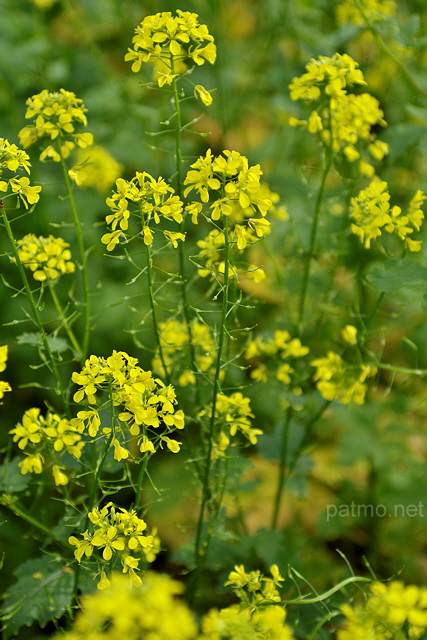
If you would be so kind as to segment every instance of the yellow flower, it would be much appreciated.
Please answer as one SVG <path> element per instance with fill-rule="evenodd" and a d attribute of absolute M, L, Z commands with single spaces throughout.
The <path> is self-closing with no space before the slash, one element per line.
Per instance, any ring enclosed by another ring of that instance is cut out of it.
<path fill-rule="evenodd" d="M 177 68 L 182 74 L 190 65 L 190 61 L 197 65 L 202 65 L 206 61 L 213 64 L 216 58 L 216 49 L 213 36 L 209 34 L 207 26 L 198 22 L 198 15 L 187 11 L 177 10 L 174 17 L 171 12 L 164 12 L 146 17 L 135 29 L 135 35 L 132 41 L 133 49 L 129 48 L 124 60 L 132 62 L 132 72 L 138 72 L 142 64 L 148 62 L 161 62 L 161 67 L 155 66 L 158 85 L 170 84 L 175 77 Z M 166 68 L 166 72 L 162 69 Z"/>
<path fill-rule="evenodd" d="M 38 203 L 41 186 L 31 186 L 28 175 L 21 176 L 15 172 L 25 171 L 26 175 L 30 173 L 30 166 L 29 157 L 26 152 L 21 150 L 15 145 L 9 143 L 5 138 L 0 138 L 0 192 L 6 192 L 9 190 L 14 194 L 18 195 L 27 209 L 29 205 Z"/>
<path fill-rule="evenodd" d="M 344 341 L 345 342 L 350 345 L 356 345 L 357 343 L 357 328 L 352 325 L 348 324 L 341 330 L 341 336 Z"/>
<path fill-rule="evenodd" d="M 194 93 L 195 97 L 200 99 L 203 103 L 205 106 L 209 106 L 212 104 L 213 100 L 211 93 L 207 90 L 201 85 L 195 85 L 194 89 Z"/>
<path fill-rule="evenodd" d="M 75 264 L 71 260 L 71 253 L 68 248 L 70 245 L 61 238 L 51 235 L 47 238 L 40 236 L 38 237 L 33 234 L 29 234 L 17 242 L 19 256 L 22 264 L 33 272 L 34 279 L 41 282 L 48 280 L 54 280 L 62 274 L 71 273 L 75 272 Z"/>
<path fill-rule="evenodd" d="M 34 118 L 34 124 L 24 127 L 19 134 L 21 144 L 26 148 L 41 138 L 46 137 L 58 142 L 63 157 L 67 156 L 72 148 L 76 146 L 83 148 L 93 144 L 93 135 L 89 133 L 80 133 L 75 130 L 76 125 L 87 126 L 86 109 L 82 101 L 72 92 L 61 89 L 57 92 L 50 92 L 46 89 L 38 94 L 34 95 L 26 101 L 27 107 L 25 118 Z M 55 161 L 60 161 L 60 154 L 51 144 L 41 153 L 40 160 L 50 157 Z"/>
<path fill-rule="evenodd" d="M 111 226 L 112 232 L 103 235 L 101 239 L 102 243 L 107 245 L 107 250 L 112 250 L 120 241 L 121 237 L 126 237 L 123 232 L 127 230 L 131 219 L 136 219 L 138 225 L 142 227 L 142 235 L 145 245 L 151 245 L 154 239 L 153 229 L 149 226 L 153 222 L 157 225 L 163 220 L 181 223 L 183 219 L 182 215 L 183 203 L 175 193 L 174 189 L 161 178 L 156 179 L 146 172 L 138 172 L 130 181 L 120 178 L 116 180 L 116 190 L 107 198 L 106 202 L 112 213 L 106 216 L 106 222 Z M 176 248 L 178 240 L 184 240 L 185 236 L 181 233 L 165 230 L 164 235 Z"/>
<path fill-rule="evenodd" d="M 365 248 L 370 248 L 370 242 L 382 234 L 382 229 L 390 233 L 396 233 L 410 251 L 419 251 L 421 247 L 421 242 L 408 237 L 414 230 L 419 231 L 424 217 L 421 207 L 426 197 L 422 191 L 418 190 L 411 200 L 406 213 L 402 215 L 402 209 L 397 206 L 390 207 L 390 195 L 387 190 L 387 183 L 376 178 L 371 182 L 367 188 L 359 192 L 358 196 L 351 199 L 350 208 L 350 218 L 354 221 L 351 225 L 351 231 L 357 235 L 364 244 Z"/>

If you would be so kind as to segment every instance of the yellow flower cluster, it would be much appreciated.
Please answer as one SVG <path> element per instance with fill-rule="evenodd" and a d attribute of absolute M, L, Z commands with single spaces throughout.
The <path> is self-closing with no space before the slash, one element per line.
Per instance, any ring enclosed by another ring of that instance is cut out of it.
<path fill-rule="evenodd" d="M 271 192 L 260 182 L 262 171 L 259 165 L 250 166 L 246 157 L 235 151 L 224 150 L 223 154 L 215 157 L 210 149 L 193 164 L 184 181 L 186 188 L 184 192 L 185 197 L 194 189 L 198 194 L 202 202 L 191 202 L 185 209 L 191 216 L 194 223 L 198 222 L 198 215 L 203 211 L 203 205 L 212 202 L 209 206 L 211 220 L 215 222 L 222 219 L 226 225 L 231 246 L 241 252 L 249 245 L 256 242 L 270 232 L 270 222 L 264 217 L 273 206 L 270 196 Z M 223 230 L 215 229 L 196 244 L 204 251 L 197 257 L 205 259 L 205 263 L 199 267 L 199 276 L 204 277 L 211 275 L 218 277 L 225 273 L 225 264 L 223 256 L 223 250 L 225 243 L 225 236 Z M 251 264 L 243 269 L 229 265 L 229 277 L 235 277 L 240 273 L 244 273 L 258 282 L 266 277 L 263 269 Z"/>
<path fill-rule="evenodd" d="M 362 71 L 358 68 L 359 64 L 347 54 L 343 54 L 335 53 L 332 57 L 324 56 L 320 56 L 316 59 L 311 59 L 306 66 L 306 73 L 299 77 L 294 78 L 292 82 L 289 86 L 291 99 L 295 101 L 302 100 L 309 102 L 318 101 L 322 95 L 322 90 L 327 96 L 334 97 L 342 97 L 345 93 L 346 88 L 354 84 L 362 85 L 366 84 Z"/>
<path fill-rule="evenodd" d="M 187 606 L 176 597 L 182 593 L 184 589 L 182 584 L 168 576 L 149 571 L 144 574 L 141 586 L 133 587 L 127 578 L 119 573 L 113 573 L 111 577 L 111 586 L 106 590 L 83 596 L 81 609 L 76 617 L 71 630 L 56 636 L 57 640 L 113 640 L 150 638 L 154 640 L 192 640 L 196 638 L 197 628 L 194 618 Z"/>
<path fill-rule="evenodd" d="M 375 640 L 381 640 L 385 638 L 419 638 L 425 631 L 427 627 L 427 589 L 413 585 L 405 585 L 397 580 L 387 584 L 381 583 L 375 583 L 370 586 L 371 594 L 367 599 L 366 603 L 353 607 L 347 604 L 342 606 L 342 612 L 346 618 L 342 629 L 338 630 L 337 640 L 364 640 L 368 638 Z"/>
<path fill-rule="evenodd" d="M 226 585 L 231 585 L 235 593 L 240 600 L 240 604 L 231 606 L 220 610 L 213 609 L 206 614 L 202 620 L 202 634 L 199 640 L 221 640 L 225 638 L 235 639 L 280 640 L 292 640 L 293 636 L 291 629 L 285 624 L 286 610 L 281 606 L 272 604 L 281 600 L 279 591 L 280 583 L 283 579 L 276 564 L 270 567 L 272 578 L 266 578 L 258 571 L 246 572 L 244 566 L 234 566 L 234 571 L 230 572 Z"/>
<path fill-rule="evenodd" d="M 220 432 L 214 443 L 214 455 L 218 458 L 224 457 L 227 450 L 230 444 L 230 438 L 235 436 L 239 432 L 243 435 L 250 444 L 257 444 L 257 436 L 263 433 L 262 429 L 253 428 L 251 420 L 254 416 L 250 407 L 250 399 L 243 396 L 241 392 L 236 392 L 228 396 L 220 392 L 217 396 L 215 411 L 215 416 L 220 425 Z M 205 409 L 198 413 L 200 418 L 210 416 L 210 409 Z"/>
<path fill-rule="evenodd" d="M 200 633 L 194 616 L 185 603 L 176 597 L 182 594 L 184 589 L 182 584 L 168 576 L 147 571 L 142 578 L 141 584 L 135 587 L 123 575 L 116 573 L 111 574 L 111 586 L 107 589 L 83 597 L 82 606 L 73 623 L 72 629 L 54 638 L 66 640 L 112 640 L 149 638 L 155 640 L 290 640 L 294 637 L 289 627 L 285 625 L 286 611 L 282 606 L 272 605 L 251 610 L 240 605 L 233 605 L 221 610 L 214 609 L 202 616 Z"/>
<path fill-rule="evenodd" d="M 404 241 L 406 248 L 413 252 L 419 251 L 421 247 L 421 241 L 416 241 L 409 237 L 414 231 L 420 230 L 424 216 L 421 207 L 426 197 L 422 191 L 418 190 L 410 201 L 407 211 L 402 216 L 402 210 L 398 205 L 390 206 L 390 196 L 387 183 L 377 178 L 371 182 L 367 188 L 359 192 L 358 196 L 351 198 L 350 211 L 350 216 L 353 221 L 351 225 L 351 231 L 358 236 L 366 248 L 370 247 L 371 240 L 381 236 L 382 230 L 397 234 L 400 239 Z"/>
<path fill-rule="evenodd" d="M 362 174 L 370 176 L 374 175 L 374 168 L 369 162 L 362 158 L 360 142 L 364 142 L 371 157 L 380 162 L 388 152 L 388 144 L 378 140 L 372 132 L 372 127 L 387 126 L 383 112 L 377 99 L 367 93 L 357 95 L 347 92 L 347 86 L 354 84 L 366 84 L 357 63 L 347 54 L 335 54 L 332 58 L 321 56 L 313 60 L 306 66 L 307 72 L 300 77 L 294 79 L 290 86 L 290 95 L 293 100 L 317 101 L 320 103 L 318 109 L 313 110 L 307 120 L 290 119 L 290 124 L 294 126 L 303 125 L 311 133 L 320 133 L 321 140 L 335 153 L 342 153 L 344 158 L 351 163 L 359 160 L 359 169 Z"/>
<path fill-rule="evenodd" d="M 60 463 L 59 457 L 67 453 L 78 459 L 81 457 L 84 444 L 82 437 L 75 426 L 69 420 L 49 411 L 45 416 L 40 415 L 40 408 L 31 408 L 24 413 L 22 420 L 9 433 L 13 435 L 13 440 L 22 451 L 26 450 L 26 456 L 19 464 L 22 475 L 31 472 L 38 474 L 42 473 L 44 465 L 51 468 L 56 486 L 68 484 L 68 477 Z M 28 448 L 32 450 L 30 454 Z"/>
<path fill-rule="evenodd" d="M 40 160 L 45 160 L 49 158 L 57 162 L 61 162 L 61 154 L 65 159 L 76 145 L 82 148 L 93 145 L 93 134 L 85 132 L 78 134 L 75 130 L 75 125 L 87 126 L 86 109 L 82 101 L 72 92 L 62 89 L 58 92 L 50 92 L 46 89 L 40 93 L 33 96 L 26 101 L 28 107 L 25 115 L 27 119 L 34 118 L 34 124 L 26 126 L 20 131 L 19 136 L 22 146 L 26 148 L 45 136 L 58 143 L 58 149 L 49 144 L 41 153 Z"/>
<path fill-rule="evenodd" d="M 115 160 L 113 156 L 103 147 L 99 145 L 92 146 L 77 150 L 74 160 L 76 164 L 68 172 L 71 179 L 79 186 L 85 188 L 93 187 L 102 193 L 110 189 L 123 172 L 123 166 Z"/>
<path fill-rule="evenodd" d="M 156 179 L 146 172 L 137 172 L 131 181 L 120 178 L 116 181 L 116 189 L 111 196 L 105 201 L 113 213 L 106 216 L 106 222 L 111 226 L 112 232 L 103 235 L 101 239 L 102 243 L 107 245 L 107 250 L 113 250 L 122 238 L 126 241 L 125 231 L 128 230 L 131 213 L 135 215 L 142 230 L 143 241 L 147 245 L 151 245 L 154 237 L 150 224 L 153 220 L 157 225 L 162 220 L 173 220 L 178 223 L 182 222 L 182 215 L 183 203 L 175 193 L 174 189 L 161 178 Z M 185 234 L 178 232 L 163 230 L 164 237 L 176 247 L 178 241 L 185 241 Z M 130 203 L 134 203 L 135 207 L 133 211 L 129 211 Z"/>
<path fill-rule="evenodd" d="M 179 369 L 181 373 L 178 381 L 181 386 L 194 385 L 196 381 L 195 374 L 184 365 L 180 364 L 181 357 L 187 353 L 189 338 L 187 327 L 185 323 L 173 318 L 169 318 L 168 320 L 159 324 L 159 331 L 163 357 L 167 368 Z M 196 320 L 190 326 L 192 343 L 195 351 L 195 363 L 200 372 L 205 373 L 209 371 L 214 362 L 214 353 L 216 348 L 212 333 L 208 326 Z M 153 370 L 160 373 L 161 375 L 165 375 L 161 359 L 157 351 L 152 361 Z"/>
<path fill-rule="evenodd" d="M 30 186 L 30 181 L 28 177 L 31 167 L 28 154 L 4 138 L 0 138 L 0 192 L 7 192 L 10 190 L 12 194 L 18 195 L 26 208 L 30 205 L 37 203 L 40 196 L 41 186 Z M 15 173 L 23 171 L 28 175 L 20 176 Z"/>
<path fill-rule="evenodd" d="M 127 444 L 131 437 L 138 437 L 138 444 L 140 451 L 154 453 L 156 443 L 165 444 L 169 450 L 175 453 L 179 451 L 181 443 L 171 438 L 167 434 L 176 429 L 184 429 L 184 415 L 182 410 L 175 411 L 176 397 L 173 387 L 167 386 L 159 379 L 154 379 L 150 371 L 145 371 L 138 366 L 138 360 L 123 352 L 114 351 L 107 359 L 93 355 L 87 359 L 81 372 L 73 372 L 72 381 L 81 387 L 74 395 L 74 401 L 79 404 L 86 397 L 90 409 L 79 411 L 76 418 L 72 419 L 72 423 L 80 433 L 87 431 L 90 437 L 96 437 L 101 426 L 100 409 L 110 405 L 97 399 L 97 393 L 104 390 L 109 392 L 115 407 L 120 406 L 124 409 L 117 415 L 118 422 L 113 433 L 110 427 L 104 427 L 102 431 L 103 435 L 111 438 L 111 444 L 114 448 L 114 459 L 119 460 L 129 458 L 130 452 L 123 444 Z M 159 432 L 159 427 L 163 427 L 163 432 Z"/>
<path fill-rule="evenodd" d="M 231 206 L 233 202 L 237 202 L 243 210 L 251 206 L 254 212 L 258 212 L 264 217 L 272 205 L 271 200 L 260 193 L 261 189 L 260 178 L 263 173 L 259 165 L 249 166 L 248 159 L 236 151 L 223 150 L 223 155 L 214 156 L 209 148 L 205 155 L 198 158 L 191 166 L 184 181 L 187 186 L 184 192 L 185 198 L 191 191 L 196 190 L 202 202 L 208 203 L 213 194 L 214 200 L 210 207 L 212 220 L 218 220 L 223 216 L 230 216 L 232 210 Z"/>
<path fill-rule="evenodd" d="M 361 405 L 365 402 L 365 397 L 367 390 L 366 379 L 375 376 L 377 372 L 377 367 L 370 365 L 350 365 L 346 364 L 339 354 L 329 351 L 327 356 L 316 359 L 311 362 L 312 366 L 316 367 L 316 372 L 313 378 L 316 383 L 316 387 L 325 399 L 331 401 L 337 400 L 345 404 L 353 403 Z"/>
<path fill-rule="evenodd" d="M 251 612 L 247 609 L 241 609 L 238 604 L 219 610 L 214 609 L 205 614 L 201 623 L 203 633 L 197 638 L 200 640 L 293 640 L 294 636 L 290 627 L 285 624 L 286 612 L 282 606 L 271 606 Z"/>
<path fill-rule="evenodd" d="M 274 602 L 280 602 L 281 598 L 279 590 L 280 584 L 284 579 L 281 575 L 277 565 L 272 565 L 270 568 L 271 577 L 265 577 L 259 570 L 246 572 L 244 565 L 235 565 L 233 571 L 230 572 L 225 586 L 231 586 L 244 607 L 252 609 L 259 605 L 263 605 Z"/>
<path fill-rule="evenodd" d="M 178 75 L 194 65 L 202 65 L 206 61 L 212 64 L 216 61 L 216 49 L 213 36 L 209 34 L 207 26 L 198 22 L 198 15 L 187 11 L 176 10 L 176 17 L 170 12 L 164 12 L 146 17 L 135 29 L 135 35 L 132 41 L 133 49 L 129 48 L 124 60 L 132 62 L 132 71 L 138 72 L 142 64 L 150 61 L 156 64 L 156 77 L 158 85 L 170 84 Z M 202 94 L 207 91 L 198 84 L 199 97 L 206 103 Z"/>
<path fill-rule="evenodd" d="M 309 348 L 303 345 L 298 338 L 292 338 L 289 332 L 285 330 L 276 330 L 272 338 L 264 338 L 260 336 L 249 342 L 246 348 L 244 356 L 246 360 L 255 360 L 257 361 L 251 370 L 250 377 L 256 381 L 263 382 L 267 382 L 269 373 L 271 373 L 271 363 L 258 362 L 259 359 L 269 359 L 274 358 L 278 359 L 279 363 L 275 376 L 278 380 L 288 385 L 292 382 L 292 374 L 296 371 L 289 362 L 280 363 L 283 360 L 290 360 L 303 357 L 309 353 Z"/>
<path fill-rule="evenodd" d="M 54 280 L 62 274 L 73 273 L 75 270 L 75 264 L 71 260 L 71 253 L 68 248 L 70 245 L 61 238 L 51 235 L 47 238 L 40 236 L 38 237 L 33 234 L 28 234 L 18 242 L 18 251 L 20 259 L 23 265 L 31 270 L 36 281 L 43 282 L 47 280 Z"/>
<path fill-rule="evenodd" d="M 149 536 L 144 533 L 148 527 L 143 519 L 139 518 L 134 510 L 128 511 L 122 508 L 116 509 L 111 501 L 101 509 L 96 508 L 89 512 L 88 516 L 94 527 L 94 532 L 84 531 L 82 539 L 70 535 L 68 541 L 71 545 L 76 547 L 74 554 L 79 564 L 84 557 L 90 558 L 95 550 L 102 551 L 102 559 L 113 567 L 116 559 L 120 559 L 123 573 L 129 573 L 131 585 L 141 585 L 141 579 L 136 573 L 139 569 L 139 563 L 142 557 L 148 562 L 153 562 L 160 549 L 160 542 L 155 530 Z M 98 589 L 102 590 L 110 586 L 111 582 L 104 569 L 101 569 Z"/>
<path fill-rule="evenodd" d="M 392 0 L 358 0 L 358 3 L 353 0 L 344 0 L 338 4 L 336 11 L 337 19 L 338 24 L 352 24 L 358 26 L 366 26 L 365 16 L 370 23 L 374 23 L 383 21 L 396 16 L 396 3 Z"/>
<path fill-rule="evenodd" d="M 8 345 L 0 345 L 0 373 L 5 371 L 8 355 Z M 0 380 L 0 402 L 3 398 L 5 393 L 12 391 L 12 389 L 9 383 L 5 381 Z"/>

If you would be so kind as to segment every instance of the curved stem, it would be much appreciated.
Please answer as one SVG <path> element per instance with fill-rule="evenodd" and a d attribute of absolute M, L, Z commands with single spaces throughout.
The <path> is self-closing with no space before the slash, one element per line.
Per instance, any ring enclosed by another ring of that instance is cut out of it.
<path fill-rule="evenodd" d="M 45 361 L 54 376 L 56 386 L 55 390 L 56 394 L 60 396 L 66 413 L 69 418 L 69 410 L 66 396 L 55 360 L 52 353 L 40 316 L 39 311 L 32 292 L 24 267 L 20 258 L 19 253 L 7 215 L 3 202 L 0 203 L 0 208 L 7 235 L 12 248 L 13 256 L 21 277 L 30 306 L 33 320 L 39 330 L 46 359 Z"/>
<path fill-rule="evenodd" d="M 90 298 L 88 274 L 86 253 L 85 251 L 82 227 L 75 202 L 72 190 L 67 168 L 60 144 L 59 142 L 58 147 L 63 175 L 73 220 L 75 226 L 80 257 L 82 275 L 83 291 L 84 313 L 84 324 L 82 345 L 83 357 L 87 355 L 90 333 Z"/>
<path fill-rule="evenodd" d="M 79 355 L 81 361 L 84 356 L 82 348 L 79 344 L 69 323 L 64 312 L 57 295 L 55 289 L 50 280 L 48 280 L 48 287 L 53 301 L 59 317 L 62 321 L 65 330 L 69 338 L 71 343 L 75 350 Z"/>
<path fill-rule="evenodd" d="M 333 149 L 332 131 L 331 114 L 329 105 L 329 119 L 330 141 L 328 149 L 324 168 L 316 200 L 315 208 L 312 223 L 310 237 L 309 246 L 305 261 L 300 297 L 298 315 L 298 333 L 301 334 L 302 330 L 302 324 L 304 316 L 305 305 L 312 260 L 314 255 L 318 224 L 326 180 L 332 165 L 333 157 L 332 147 Z"/>
<path fill-rule="evenodd" d="M 202 501 L 197 526 L 195 542 L 195 555 L 196 571 L 192 587 L 192 598 L 194 596 L 199 575 L 203 564 L 202 560 L 206 555 L 208 540 L 204 542 L 202 551 L 202 532 L 205 512 L 210 498 L 209 484 L 212 465 L 212 459 L 213 449 L 216 433 L 216 411 L 217 399 L 220 388 L 220 377 L 222 354 L 225 340 L 228 305 L 229 283 L 229 273 L 230 251 L 228 231 L 228 220 L 223 218 L 224 238 L 224 260 L 225 266 L 224 270 L 223 293 L 217 352 L 216 365 L 213 384 L 213 391 L 208 436 L 208 447 L 202 487 Z"/>

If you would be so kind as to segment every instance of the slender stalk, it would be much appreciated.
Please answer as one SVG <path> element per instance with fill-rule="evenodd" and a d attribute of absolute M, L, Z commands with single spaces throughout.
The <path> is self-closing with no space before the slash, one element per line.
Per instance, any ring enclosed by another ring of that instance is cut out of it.
<path fill-rule="evenodd" d="M 283 427 L 282 436 L 279 471 L 276 492 L 273 511 L 271 527 L 273 530 L 277 528 L 278 519 L 285 482 L 285 474 L 287 462 L 288 447 L 289 429 L 291 419 L 293 411 L 290 405 L 287 410 Z"/>
<path fill-rule="evenodd" d="M 88 273 L 87 262 L 87 258 L 84 243 L 82 226 L 80 220 L 73 194 L 67 168 L 60 144 L 59 142 L 58 147 L 64 180 L 74 224 L 75 226 L 80 257 L 80 266 L 82 274 L 84 310 L 84 324 L 82 344 L 83 358 L 87 355 L 90 333 L 90 297 Z"/>
<path fill-rule="evenodd" d="M 390 57 L 400 70 L 407 81 L 415 90 L 424 96 L 427 96 L 427 90 L 420 86 L 418 82 L 407 68 L 393 52 L 384 40 L 375 26 L 368 18 L 359 0 L 355 0 L 355 3 L 368 29 L 373 35 L 383 53 Z"/>
<path fill-rule="evenodd" d="M 82 348 L 79 344 L 69 323 L 64 312 L 57 295 L 55 289 L 50 280 L 48 280 L 48 287 L 53 301 L 59 317 L 62 321 L 65 330 L 69 338 L 71 343 L 75 350 L 79 354 L 81 361 L 84 355 Z"/>
<path fill-rule="evenodd" d="M 140 508 L 140 501 L 142 489 L 142 483 L 147 469 L 148 463 L 150 457 L 148 453 L 146 453 L 141 463 L 141 466 L 138 475 L 134 503 L 136 511 Z"/>
<path fill-rule="evenodd" d="M 187 293 L 187 284 L 185 264 L 184 247 L 182 242 L 179 242 L 178 250 L 179 252 L 179 268 L 182 280 L 181 287 L 181 295 L 183 314 L 188 336 L 188 340 L 191 364 L 196 376 L 196 384 L 195 388 L 196 394 L 196 405 L 200 407 L 201 401 L 199 378 L 197 375 L 197 367 L 193 336 L 191 326 Z M 181 140 L 182 128 L 182 117 L 177 80 L 175 77 L 172 82 L 172 87 L 176 121 L 175 136 L 176 183 L 176 193 L 181 199 L 182 195 L 182 170 L 183 160 Z M 170 57 L 171 73 L 174 73 L 174 57 L 171 52 Z M 184 233 L 184 218 L 180 224 L 180 233 Z"/>
<path fill-rule="evenodd" d="M 93 508 L 96 500 L 102 469 L 110 448 L 115 432 L 115 423 L 114 400 L 111 385 L 109 390 L 110 400 L 110 412 L 111 416 L 110 433 L 106 441 L 104 449 L 96 467 L 88 506 L 88 514 Z M 84 529 L 86 529 L 88 522 L 88 516 L 87 514 Z"/>
<path fill-rule="evenodd" d="M 36 519 L 28 513 L 28 509 L 22 508 L 18 503 L 15 497 L 4 495 L 0 503 L 3 506 L 8 509 L 17 516 L 22 519 L 26 522 L 46 535 L 52 536 L 52 529 Z"/>
<path fill-rule="evenodd" d="M 220 388 L 220 377 L 222 354 L 225 340 L 228 305 L 229 285 L 229 273 L 230 251 L 228 231 L 228 220 L 223 218 L 224 238 L 224 258 L 225 266 L 224 273 L 222 305 L 215 372 L 214 376 L 210 418 L 208 434 L 208 447 L 202 487 L 202 501 L 197 525 L 195 543 L 195 553 L 196 571 L 192 587 L 192 597 L 194 597 L 199 576 L 202 566 L 202 550 L 203 538 L 202 533 L 204 518 L 210 496 L 209 484 L 212 465 L 213 446 L 216 434 L 216 411 L 217 399 Z M 205 558 L 208 541 L 205 541 L 203 550 Z"/>
<path fill-rule="evenodd" d="M 300 295 L 298 315 L 298 333 L 301 334 L 302 330 L 302 324 L 304 316 L 305 305 L 312 260 L 313 259 L 318 225 L 320 214 L 326 180 L 332 165 L 333 155 L 332 125 L 331 121 L 330 104 L 329 107 L 329 119 L 330 141 L 326 156 L 326 159 L 316 200 L 310 235 L 309 246 L 305 261 Z"/>
<path fill-rule="evenodd" d="M 156 342 L 165 376 L 169 385 L 170 382 L 170 375 L 166 363 L 163 351 L 163 347 L 161 342 L 159 326 L 157 321 L 156 304 L 154 297 L 153 288 L 152 257 L 151 246 L 147 244 L 147 276 L 148 292 L 152 317 L 153 328 Z"/>
<path fill-rule="evenodd" d="M 56 394 L 60 396 L 68 417 L 69 411 L 66 396 L 55 360 L 52 353 L 40 316 L 38 308 L 31 289 L 29 283 L 24 267 L 20 258 L 18 250 L 3 202 L 0 207 L 3 221 L 10 244 L 11 244 L 14 260 L 18 268 L 30 306 L 33 320 L 39 330 L 46 359 L 45 361 L 54 377 L 56 386 L 55 390 Z"/>

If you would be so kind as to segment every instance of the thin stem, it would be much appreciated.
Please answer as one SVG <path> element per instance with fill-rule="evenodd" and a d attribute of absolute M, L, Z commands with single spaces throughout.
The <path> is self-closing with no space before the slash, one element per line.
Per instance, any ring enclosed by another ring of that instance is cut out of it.
<path fill-rule="evenodd" d="M 32 516 L 28 513 L 28 509 L 21 508 L 17 501 L 15 497 L 4 495 L 0 503 L 3 506 L 8 509 L 17 516 L 25 521 L 29 524 L 43 533 L 48 536 L 52 536 L 52 529 L 44 524 L 37 520 Z"/>
<path fill-rule="evenodd" d="M 197 583 L 200 571 L 202 567 L 202 532 L 205 512 L 210 498 L 209 484 L 212 465 L 212 459 L 213 449 L 216 433 L 216 411 L 217 399 L 220 388 L 220 377 L 222 354 L 225 340 L 228 305 L 229 283 L 229 273 L 230 251 L 228 231 L 228 220 L 223 218 L 224 240 L 224 260 L 225 266 L 224 270 L 223 293 L 221 315 L 218 342 L 216 364 L 213 386 L 213 390 L 209 428 L 208 435 L 208 448 L 202 488 L 202 501 L 197 526 L 195 544 L 195 552 L 196 572 L 193 583 L 193 598 L 195 593 Z M 208 541 L 204 542 L 204 558 L 206 555 Z"/>
<path fill-rule="evenodd" d="M 148 453 L 146 453 L 141 463 L 141 466 L 138 475 L 136 488 L 134 506 L 137 511 L 140 507 L 140 501 L 142 489 L 142 483 L 147 469 L 148 463 L 150 457 Z"/>
<path fill-rule="evenodd" d="M 280 462 L 277 486 L 274 504 L 271 527 L 273 530 L 277 528 L 278 519 L 285 482 L 285 475 L 287 460 L 288 449 L 289 427 L 293 411 L 291 406 L 289 406 L 286 413 L 285 421 L 283 426 L 281 447 Z"/>
<path fill-rule="evenodd" d="M 151 245 L 147 245 L 147 276 L 148 292 L 152 317 L 153 328 L 156 342 L 165 377 L 169 385 L 170 382 L 170 375 L 166 363 L 163 351 L 163 347 L 161 341 L 159 327 L 157 319 L 156 307 L 156 303 L 154 299 L 153 288 L 152 259 Z"/>
<path fill-rule="evenodd" d="M 427 90 L 420 86 L 417 81 L 406 67 L 393 52 L 384 40 L 375 26 L 368 18 L 359 0 L 355 0 L 355 3 L 368 29 L 372 33 L 380 48 L 385 54 L 391 58 L 400 70 L 410 85 L 418 92 L 424 96 L 427 96 Z"/>
<path fill-rule="evenodd" d="M 332 146 L 333 148 L 331 115 L 329 106 L 329 117 L 330 143 L 328 149 L 324 168 L 317 196 L 311 229 L 309 246 L 305 261 L 300 297 L 298 315 L 298 333 L 301 334 L 302 330 L 302 324 L 304 316 L 305 305 L 312 260 L 313 259 L 318 225 L 326 180 L 332 165 L 333 157 Z"/>
<path fill-rule="evenodd" d="M 46 364 L 50 364 L 49 368 L 54 376 L 56 386 L 55 390 L 56 394 L 60 396 L 68 417 L 69 411 L 65 393 L 56 363 L 51 350 L 40 316 L 39 311 L 32 292 L 24 267 L 20 258 L 18 250 L 3 202 L 1 202 L 0 207 L 4 224 L 12 249 L 14 260 L 18 268 L 32 312 L 33 320 L 39 330 L 46 359 Z"/>
<path fill-rule="evenodd" d="M 84 356 L 83 351 L 77 340 L 67 319 L 59 300 L 54 287 L 52 284 L 51 280 L 48 279 L 48 287 L 53 301 L 59 317 L 62 321 L 65 330 L 69 338 L 71 343 L 75 350 L 79 354 L 81 361 Z"/>
<path fill-rule="evenodd" d="M 96 500 L 102 469 L 110 448 L 115 432 L 115 424 L 114 401 L 111 386 L 109 391 L 110 397 L 110 408 L 111 420 L 110 433 L 105 444 L 104 450 L 99 460 L 94 473 L 94 476 L 88 508 L 88 514 L 93 508 Z M 88 522 L 88 517 L 87 515 L 84 529 L 86 529 Z"/>
<path fill-rule="evenodd" d="M 82 346 L 84 358 L 87 354 L 90 334 L 90 296 L 88 274 L 86 251 L 85 251 L 82 227 L 75 202 L 72 190 L 67 168 L 60 144 L 59 142 L 58 147 L 63 175 L 73 220 L 75 226 L 79 250 L 82 275 L 84 311 L 84 324 Z"/>
<path fill-rule="evenodd" d="M 187 293 L 187 283 L 185 265 L 184 247 L 182 242 L 179 242 L 178 250 L 179 252 L 179 268 L 182 282 L 181 287 L 181 294 L 183 314 L 188 336 L 188 341 L 192 368 L 196 375 L 196 384 L 195 388 L 196 394 L 196 405 L 200 407 L 201 401 L 199 378 L 197 375 L 197 367 L 193 336 L 191 326 Z M 182 167 L 183 161 L 181 141 L 182 127 L 181 105 L 180 103 L 177 79 L 173 78 L 172 85 L 173 97 L 176 117 L 175 140 L 176 180 L 176 192 L 181 200 L 182 192 Z M 174 74 L 174 57 L 172 53 L 170 55 L 171 73 Z M 184 233 L 184 218 L 180 223 L 180 233 Z"/>

